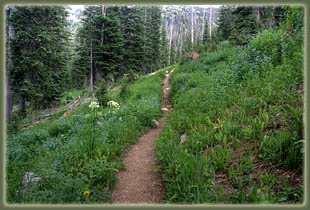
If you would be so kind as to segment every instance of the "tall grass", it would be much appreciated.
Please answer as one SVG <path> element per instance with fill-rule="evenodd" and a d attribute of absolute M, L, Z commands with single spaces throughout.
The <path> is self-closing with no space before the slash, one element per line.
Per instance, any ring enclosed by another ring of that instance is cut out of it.
<path fill-rule="evenodd" d="M 215 202 L 236 203 L 274 203 L 284 202 L 293 203 L 303 201 L 303 186 L 288 184 L 289 180 L 276 173 L 267 175 L 265 169 L 255 170 L 260 162 L 266 161 L 274 167 L 289 171 L 292 170 L 301 171 L 303 164 L 303 102 L 302 98 L 303 56 L 303 46 L 299 38 L 283 37 L 280 31 L 270 30 L 256 36 L 244 49 L 235 49 L 226 43 L 221 44 L 216 51 L 201 54 L 199 62 L 189 62 L 181 64 L 172 75 L 172 101 L 175 111 L 169 114 L 168 121 L 156 145 L 157 157 L 162 166 L 162 171 L 167 188 L 167 202 L 178 203 L 211 203 Z M 180 136 L 185 133 L 188 137 L 184 145 L 180 145 Z M 300 31 L 296 37 L 300 37 Z M 254 162 L 254 158 L 259 161 Z"/>
<path fill-rule="evenodd" d="M 165 75 L 164 70 L 155 75 L 138 81 L 128 87 L 130 94 L 126 98 L 122 98 L 113 92 L 109 93 L 111 99 L 120 103 L 120 109 L 115 112 L 109 108 L 98 108 L 95 116 L 86 103 L 72 115 L 63 119 L 54 119 L 16 134 L 8 133 L 6 161 L 6 175 L 7 190 L 6 198 L 9 203 L 96 203 L 109 202 L 112 190 L 116 182 L 115 173 L 123 168 L 121 161 L 125 151 L 149 128 L 153 125 L 152 119 L 158 119 L 162 114 L 160 103 L 162 96 L 162 90 L 161 83 Z M 23 187 L 22 180 L 26 172 L 32 172 L 41 179 L 38 184 L 28 187 Z"/>

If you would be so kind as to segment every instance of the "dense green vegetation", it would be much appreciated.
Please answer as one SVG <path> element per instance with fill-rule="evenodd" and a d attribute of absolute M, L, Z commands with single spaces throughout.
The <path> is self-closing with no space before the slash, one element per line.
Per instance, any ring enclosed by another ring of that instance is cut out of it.
<path fill-rule="evenodd" d="M 139 74 L 146 74 L 167 66 L 167 35 L 162 25 L 160 7 L 156 6 L 147 7 L 135 6 L 105 6 L 87 6 L 80 15 L 81 22 L 70 31 L 68 18 L 69 14 L 68 7 L 60 6 L 55 7 L 45 6 L 11 6 L 6 9 L 7 21 L 8 70 L 8 102 L 7 116 L 10 118 L 14 105 L 24 116 L 30 112 L 58 105 L 62 92 L 73 89 L 84 89 L 88 86 L 92 97 L 103 80 L 110 86 L 126 74 L 130 76 L 132 82 Z"/>
<path fill-rule="evenodd" d="M 166 73 L 174 68 L 171 78 L 171 102 L 174 111 L 169 113 L 160 137 L 156 142 L 156 157 L 162 167 L 153 170 L 162 172 L 166 190 L 165 203 L 302 203 L 304 199 L 303 167 L 304 159 L 304 144 L 303 93 L 304 12 L 302 7 L 268 7 L 222 6 L 216 21 L 212 18 L 213 9 L 188 7 L 130 6 L 94 6 L 87 6 L 78 15 L 81 21 L 70 29 L 66 7 L 30 6 L 7 6 L 7 115 L 8 119 L 6 149 L 7 192 L 6 197 L 9 203 L 108 203 L 116 181 L 115 174 L 125 167 L 121 161 L 125 153 L 148 129 L 155 126 L 153 120 L 161 117 L 162 83 Z M 41 178 L 39 182 L 26 187 L 22 180 L 28 171 Z M 150 76 L 145 75 L 158 70 L 157 74 Z"/>
<path fill-rule="evenodd" d="M 172 76 L 172 102 L 175 111 L 169 114 L 168 122 L 157 143 L 157 157 L 162 165 L 162 171 L 167 189 L 167 202 L 178 203 L 277 203 L 281 202 L 292 203 L 303 201 L 303 181 L 285 176 L 283 171 L 290 174 L 297 172 L 301 177 L 303 164 L 303 146 L 304 142 L 303 129 L 303 34 L 301 21 L 303 12 L 301 8 L 291 8 L 288 12 L 287 18 L 279 30 L 272 29 L 263 32 L 252 38 L 244 48 L 235 48 L 226 41 L 218 44 L 216 52 L 202 53 L 199 62 L 190 61 L 179 65 Z M 180 145 L 180 138 L 182 134 L 187 134 L 187 139 L 184 144 Z M 285 28 L 295 26 L 294 32 L 286 33 Z"/>
<path fill-rule="evenodd" d="M 64 29 L 69 25 L 66 19 L 68 12 L 64 7 L 17 7 L 7 9 L 7 18 L 10 29 L 8 44 L 8 49 L 10 53 L 11 65 L 8 66 L 10 74 L 10 81 L 12 86 L 14 102 L 16 103 L 20 102 L 21 106 L 20 110 L 24 115 L 26 111 L 26 102 L 30 102 L 34 108 L 46 108 L 50 103 L 54 102 L 61 92 L 68 88 L 69 74 L 66 61 L 69 59 L 68 54 L 68 41 L 70 32 Z"/>
<path fill-rule="evenodd" d="M 120 90 L 108 92 L 109 97 L 120 104 L 120 108 L 111 106 L 104 108 L 99 104 L 100 108 L 90 109 L 89 103 L 85 104 L 72 115 L 66 118 L 56 118 L 15 134 L 9 134 L 7 145 L 7 199 L 9 203 L 15 202 L 38 203 L 70 203 L 109 202 L 110 192 L 115 183 L 115 173 L 124 167 L 120 160 L 126 150 L 149 128 L 153 126 L 152 119 L 158 119 L 161 114 L 160 105 L 162 94 L 162 80 L 165 75 L 165 71 L 161 71 L 156 75 L 141 79 L 128 87 L 128 93 L 125 98 L 119 96 Z M 42 179 L 37 185 L 30 187 L 23 186 L 22 181 L 26 172 L 31 172 Z M 90 196 L 84 195 L 86 191 L 90 192 Z"/>

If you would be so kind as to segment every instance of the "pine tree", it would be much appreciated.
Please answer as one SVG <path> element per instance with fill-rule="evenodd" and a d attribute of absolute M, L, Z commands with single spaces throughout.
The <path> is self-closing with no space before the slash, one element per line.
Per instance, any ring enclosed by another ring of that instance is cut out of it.
<path fill-rule="evenodd" d="M 208 21 L 205 22 L 205 27 L 203 35 L 203 43 L 204 45 L 208 43 L 209 41 L 209 34 L 208 25 Z"/>
<path fill-rule="evenodd" d="M 105 24 L 104 33 L 104 42 L 101 51 L 100 50 L 101 56 L 100 61 L 97 63 L 103 66 L 103 72 L 105 78 L 109 75 L 114 78 L 119 76 L 121 62 L 123 58 L 124 51 L 123 48 L 123 44 L 124 42 L 123 37 L 121 33 L 121 29 L 120 22 L 118 18 L 113 19 L 108 16 L 104 18 L 104 26 Z"/>
<path fill-rule="evenodd" d="M 54 7 L 43 6 L 39 7 L 27 6 L 19 7 L 18 5 L 9 17 L 8 20 L 14 29 L 14 37 L 10 41 L 10 51 L 12 54 L 13 67 L 9 70 L 12 83 L 12 88 L 15 94 L 17 94 L 21 102 L 21 111 L 25 113 L 26 101 L 37 108 L 46 107 L 58 98 L 60 94 L 66 87 L 66 80 L 68 73 L 66 66 L 66 62 L 68 59 L 67 47 L 68 45 L 69 31 L 65 29 L 69 25 L 66 19 L 68 14 L 65 8 L 60 6 Z"/>
<path fill-rule="evenodd" d="M 172 43 L 171 47 L 170 62 L 169 61 L 170 65 L 171 65 L 175 64 L 177 61 L 176 54 L 175 43 Z"/>
<path fill-rule="evenodd" d="M 143 55 L 143 72 L 147 73 L 152 72 L 152 65 L 153 61 L 152 52 L 152 23 L 152 12 L 150 7 L 145 6 L 141 11 L 143 11 Z"/>
<path fill-rule="evenodd" d="M 139 11 L 137 7 L 130 7 L 126 6 L 122 8 L 122 21 L 124 40 L 124 54 L 122 62 L 124 69 L 123 68 L 124 73 L 129 73 L 132 77 L 132 75 L 140 72 L 143 68 L 143 25 L 142 17 L 139 15 Z"/>
<path fill-rule="evenodd" d="M 161 31 L 161 46 L 160 44 L 161 52 L 160 56 L 161 58 L 161 68 L 166 67 L 168 64 L 168 55 L 169 57 L 168 53 L 169 55 L 168 43 L 167 34 L 166 30 L 164 26 L 166 24 L 163 24 Z"/>
<path fill-rule="evenodd" d="M 247 44 L 250 37 L 252 35 L 256 34 L 257 30 L 257 21 L 255 16 L 253 7 L 247 7 L 241 6 L 236 8 L 232 11 L 232 15 L 234 15 L 234 27 L 232 31 L 231 40 L 232 38 L 235 42 L 235 43 L 239 45 L 243 45 Z"/>
<path fill-rule="evenodd" d="M 222 40 L 227 40 L 231 37 L 233 26 L 234 28 L 234 17 L 232 13 L 233 9 L 232 7 L 222 6 L 220 12 L 219 17 L 217 22 L 218 26 L 218 30 L 220 34 Z"/>
<path fill-rule="evenodd" d="M 161 15 L 161 11 L 159 7 L 157 6 L 152 6 L 151 9 L 152 12 L 151 17 L 152 15 L 151 24 L 151 32 L 152 48 L 152 52 L 151 56 L 153 61 L 152 70 L 153 71 L 159 69 L 160 65 L 160 34 L 161 36 L 160 31 L 161 20 L 160 22 Z"/>

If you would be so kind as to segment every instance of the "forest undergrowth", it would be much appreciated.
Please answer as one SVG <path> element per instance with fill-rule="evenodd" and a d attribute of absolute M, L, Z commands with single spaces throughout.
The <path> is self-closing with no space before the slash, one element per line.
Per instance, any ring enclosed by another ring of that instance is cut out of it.
<path fill-rule="evenodd" d="M 113 101 L 109 106 L 103 106 L 99 103 L 99 108 L 91 107 L 90 103 L 98 102 L 94 101 L 83 105 L 71 115 L 65 118 L 55 117 L 25 130 L 9 133 L 7 143 L 7 202 L 12 203 L 105 203 L 110 201 L 111 192 L 116 182 L 115 173 L 125 167 L 120 161 L 126 150 L 145 132 L 151 127 L 155 126 L 152 120 L 157 119 L 162 115 L 160 102 L 162 97 L 162 81 L 168 68 L 153 76 L 142 78 L 133 83 L 128 84 L 116 91 L 110 90 L 107 94 L 109 99 Z M 27 171 L 33 173 L 33 177 L 41 177 L 37 184 L 29 182 L 27 187 L 22 182 Z"/>
<path fill-rule="evenodd" d="M 161 104 L 163 79 L 166 73 L 174 69 L 171 75 L 171 103 L 174 111 L 168 113 L 165 124 L 160 136 L 156 141 L 156 158 L 162 167 L 153 170 L 162 174 L 166 190 L 164 203 L 176 204 L 209 204 L 213 203 L 236 204 L 300 204 L 305 200 L 304 191 L 304 91 L 304 45 L 303 8 L 292 7 L 283 11 L 282 20 L 276 22 L 276 26 L 261 28 L 254 34 L 244 30 L 226 37 L 220 29 L 211 40 L 206 31 L 203 45 L 188 43 L 185 49 L 195 52 L 199 57 L 179 55 L 176 62 L 175 48 L 169 55 L 169 63 L 174 65 L 161 69 L 157 74 L 150 76 L 138 76 L 154 71 L 168 63 L 167 39 L 163 38 L 165 51 L 159 58 L 156 47 L 151 57 L 141 56 L 140 48 L 130 47 L 130 56 L 124 54 L 132 69 L 126 72 L 117 51 L 130 42 L 131 38 L 124 39 L 127 44 L 119 45 L 121 34 L 116 35 L 108 28 L 100 32 L 101 41 L 104 33 L 114 42 L 106 43 L 115 46 L 114 59 L 109 59 L 115 66 L 99 61 L 94 62 L 109 70 L 105 79 L 99 80 L 88 91 L 88 42 L 80 49 L 79 58 L 72 66 L 75 88 L 58 90 L 52 96 L 53 100 L 45 99 L 51 89 L 46 88 L 47 93 L 33 94 L 45 82 L 38 82 L 34 87 L 27 79 L 30 99 L 18 92 L 20 88 L 16 82 L 14 91 L 20 94 L 13 102 L 13 111 L 7 126 L 6 153 L 6 201 L 10 204 L 16 203 L 69 204 L 111 203 L 111 192 L 116 183 L 116 173 L 125 168 L 122 159 L 129 148 L 150 128 L 156 126 L 153 120 L 158 119 L 162 116 Z M 64 114 L 72 101 L 81 96 L 81 104 L 73 113 Z M 111 17 L 116 12 L 141 12 L 141 9 L 109 7 Z M 153 20 L 160 20 L 160 9 L 153 7 Z M 102 12 L 103 7 L 89 7 L 85 12 Z M 107 48 L 97 47 L 94 52 L 105 49 L 103 55 L 111 55 Z M 81 31 L 81 37 L 88 37 L 88 27 Z M 19 56 L 15 56 L 15 70 L 19 70 Z M 115 83 L 113 73 L 117 69 L 122 70 L 115 75 L 121 78 Z M 48 105 L 49 109 L 41 110 L 42 100 Z M 115 20 L 115 31 L 119 31 L 119 20 Z M 145 65 L 148 61 L 143 59 L 154 60 L 153 64 Z M 119 88 L 112 89 L 111 84 L 116 84 Z M 112 24 L 111 20 L 106 19 L 106 25 Z M 103 21 L 98 17 L 94 23 Z M 53 60 L 46 59 L 49 66 Z M 127 27 L 131 29 L 130 23 L 135 21 L 129 21 Z M 23 112 L 17 112 L 20 105 Z M 38 66 L 38 62 L 28 62 Z M 134 14 L 126 19 L 132 20 Z M 98 40 L 100 31 L 96 31 Z M 17 53 L 20 47 L 16 45 Z M 21 79 L 20 84 L 26 83 Z M 22 29 L 19 35 L 23 36 Z"/>
<path fill-rule="evenodd" d="M 302 30 L 295 29 L 290 35 L 285 33 L 286 25 L 282 29 L 278 30 L 269 29 L 253 37 L 244 48 L 234 48 L 227 42 L 220 43 L 214 52 L 202 52 L 199 62 L 189 61 L 179 64 L 172 76 L 172 104 L 175 111 L 169 114 L 166 125 L 157 143 L 157 157 L 162 166 L 161 171 L 163 175 L 167 190 L 166 202 L 171 203 L 296 203 L 302 203 L 304 198 L 303 168 L 304 152 L 303 117 L 303 41 Z M 185 133 L 187 137 L 184 143 L 179 141 Z M 288 19 L 286 24 L 292 24 L 293 19 Z"/>

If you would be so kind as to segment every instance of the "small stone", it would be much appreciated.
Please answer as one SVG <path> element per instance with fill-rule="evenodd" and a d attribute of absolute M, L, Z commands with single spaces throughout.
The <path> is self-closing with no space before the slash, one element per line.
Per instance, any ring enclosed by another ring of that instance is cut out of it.
<path fill-rule="evenodd" d="M 187 134 L 185 132 L 180 138 L 180 145 L 183 145 L 185 142 L 187 138 Z"/>
<path fill-rule="evenodd" d="M 153 119 L 154 120 L 152 120 L 158 129 L 159 126 L 159 122 L 158 121 Z"/>
<path fill-rule="evenodd" d="M 24 176 L 22 183 L 24 186 L 25 187 L 29 187 L 27 186 L 35 184 L 41 180 L 41 178 L 39 177 L 35 177 L 34 173 L 30 172 L 27 172 Z"/>

